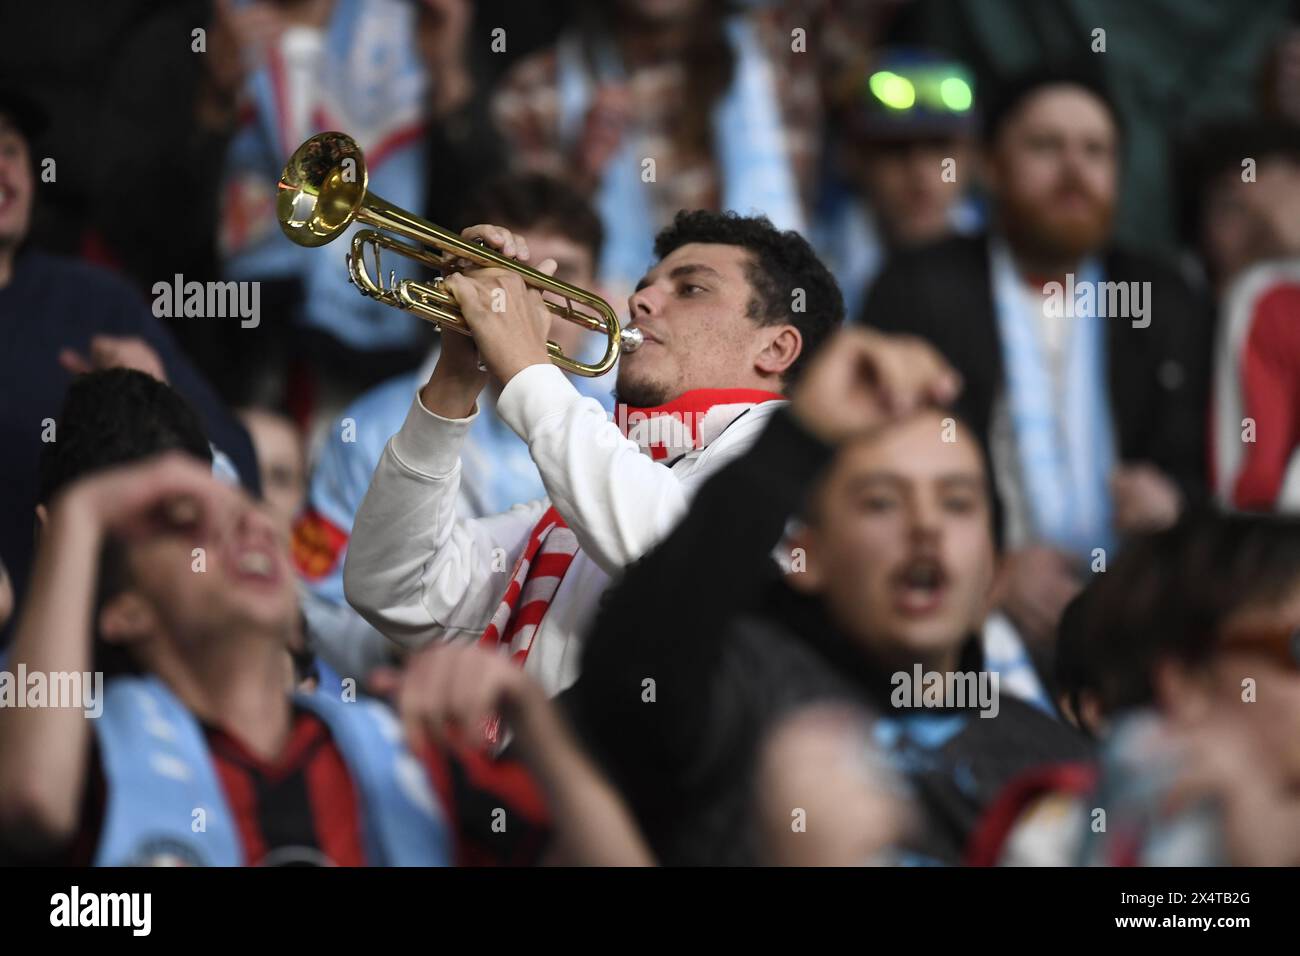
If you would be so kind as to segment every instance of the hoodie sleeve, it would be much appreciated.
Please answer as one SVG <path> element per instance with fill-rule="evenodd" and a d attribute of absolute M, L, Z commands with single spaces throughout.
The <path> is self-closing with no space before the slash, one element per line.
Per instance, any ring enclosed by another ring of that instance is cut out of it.
<path fill-rule="evenodd" d="M 355 520 L 344 564 L 344 589 L 347 600 L 372 626 L 403 646 L 419 647 L 433 640 L 480 635 L 498 606 L 532 529 L 546 507 L 545 500 L 517 506 L 502 514 L 470 520 L 459 518 L 456 507 L 461 477 L 460 451 L 474 417 L 447 420 L 426 410 L 416 395 L 400 431 L 387 444 Z"/>
<path fill-rule="evenodd" d="M 816 475 L 827 465 L 834 451 L 801 427 L 787 408 L 774 414 L 755 445 L 703 484 L 683 521 L 658 547 L 628 569 L 619 585 L 610 591 L 588 639 L 574 705 L 601 755 L 614 754 L 621 763 L 653 768 L 691 766 L 700 740 L 699 729 L 717 703 L 710 698 L 714 665 L 728 622 L 758 605 L 774 574 L 771 555 Z M 654 706 L 646 704 L 647 678 L 654 681 Z"/>

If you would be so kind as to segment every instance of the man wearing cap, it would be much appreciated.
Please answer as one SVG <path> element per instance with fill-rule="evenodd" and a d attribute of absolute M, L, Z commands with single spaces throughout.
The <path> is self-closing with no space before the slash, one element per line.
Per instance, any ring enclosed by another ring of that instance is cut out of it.
<path fill-rule="evenodd" d="M 57 440 L 54 428 L 71 375 L 94 368 L 133 367 L 167 381 L 196 408 L 213 443 L 228 459 L 251 492 L 258 493 L 256 460 L 246 432 L 221 404 L 215 393 L 181 353 L 169 333 L 152 314 L 137 291 L 115 275 L 93 265 L 40 252 L 26 246 L 33 216 L 38 160 L 30 146 L 48 123 L 41 107 L 17 90 L 0 89 L 0 377 L 4 397 L 0 404 L 0 445 L 5 451 L 0 474 L 0 554 L 12 574 L 15 596 L 23 595 L 32 556 L 36 466 L 42 443 Z M 8 641 L 0 629 L 0 648 Z"/>
<path fill-rule="evenodd" d="M 919 335 L 934 344 L 964 377 L 961 411 L 990 447 L 998 489 L 1007 504 L 1006 539 L 1011 550 L 1001 605 L 1029 638 L 1049 638 L 1063 609 L 1089 573 L 1101 572 L 1124 533 L 1170 525 L 1188 502 L 1203 494 L 1209 312 L 1172 267 L 1110 245 L 1119 178 L 1120 117 L 1106 90 L 1090 71 L 1066 66 L 1034 71 L 1014 80 L 983 108 L 984 174 L 991 197 L 992 225 L 985 236 L 953 238 L 894 257 L 873 285 L 860 318 L 870 326 Z"/>
<path fill-rule="evenodd" d="M 963 65 L 925 51 L 897 48 L 883 52 L 867 70 L 853 70 L 833 95 L 837 108 L 836 134 L 828 144 L 833 170 L 824 181 L 816 204 L 811 239 L 843 290 L 848 316 L 859 315 L 867 289 L 891 252 L 955 235 L 970 235 L 981 226 L 982 214 L 971 197 L 970 135 L 974 110 L 972 77 Z"/>

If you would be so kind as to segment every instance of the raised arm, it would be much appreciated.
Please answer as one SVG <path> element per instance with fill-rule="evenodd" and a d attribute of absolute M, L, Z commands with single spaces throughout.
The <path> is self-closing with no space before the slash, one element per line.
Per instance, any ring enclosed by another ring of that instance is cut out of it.
<path fill-rule="evenodd" d="M 544 509 L 543 501 L 519 506 L 504 514 L 465 521 L 456 508 L 461 472 L 459 452 L 473 417 L 446 419 L 430 411 L 417 396 L 400 431 L 388 442 L 356 517 L 344 564 L 344 589 L 348 602 L 375 628 L 404 647 L 419 647 L 433 640 L 481 634 L 499 602 L 531 530 Z"/>
<path fill-rule="evenodd" d="M 527 443 L 552 502 L 571 528 L 586 555 L 612 576 L 659 541 L 686 511 L 687 493 L 672 470 L 645 457 L 634 443 L 626 439 L 596 400 L 583 397 L 549 360 L 546 344 L 552 317 L 538 292 L 528 287 L 518 273 L 492 268 L 450 277 L 447 288 L 455 296 L 490 374 L 503 385 L 497 408 L 503 420 Z M 463 391 L 445 404 L 454 414 L 464 406 Z M 537 264 L 543 272 L 555 266 L 551 262 Z"/>
<path fill-rule="evenodd" d="M 23 664 L 28 674 L 85 673 L 94 670 L 92 645 L 94 602 L 102 546 L 110 536 L 144 535 L 161 522 L 175 522 L 178 517 L 163 506 L 182 497 L 188 501 L 186 522 L 201 522 L 219 501 L 239 493 L 213 480 L 208 469 L 176 453 L 145 464 L 115 468 L 77 482 L 62 493 L 51 506 L 8 665 L 15 672 Z M 91 727 L 83 709 L 52 707 L 0 707 L 0 829 L 9 841 L 38 847 L 63 843 L 75 833 L 84 786 Z"/>
<path fill-rule="evenodd" d="M 501 515 L 467 521 L 458 517 L 456 508 L 461 474 L 460 451 L 476 413 L 476 401 L 488 378 L 480 369 L 473 339 L 447 331 L 434 371 L 413 402 L 403 425 L 386 446 L 354 522 L 343 573 L 345 598 L 371 626 L 405 647 L 420 647 L 435 639 L 481 634 L 495 611 L 535 523 L 545 509 L 544 501 L 518 506 Z M 526 260 L 529 254 L 522 238 L 490 225 L 465 230 L 465 237 L 480 240 L 508 257 Z"/>
<path fill-rule="evenodd" d="M 588 639 L 574 702 L 585 726 L 594 728 L 602 746 L 639 753 L 641 767 L 666 769 L 689 764 L 699 739 L 698 729 L 709 714 L 714 665 L 729 622 L 755 607 L 776 573 L 770 556 L 817 474 L 827 465 L 837 444 L 914 410 L 922 402 L 951 400 L 958 386 L 955 375 L 931 348 L 915 340 L 858 329 L 842 332 L 816 359 L 795 393 L 790 409 L 777 413 L 753 447 L 713 477 L 698 492 L 686 517 L 656 549 L 631 567 L 608 597 Z M 655 701 L 648 707 L 643 697 L 645 679 L 655 680 Z"/>
<path fill-rule="evenodd" d="M 21 841 L 31 847 L 62 842 L 75 832 L 78 804 L 82 793 L 90 726 L 83 712 L 69 708 L 32 708 L 0 707 L 0 829 L 8 843 Z M 91 632 L 92 602 L 103 532 L 86 512 L 84 498 L 72 498 L 50 512 L 7 667 L 15 675 L 24 666 L 28 673 L 86 673 L 92 671 Z"/>

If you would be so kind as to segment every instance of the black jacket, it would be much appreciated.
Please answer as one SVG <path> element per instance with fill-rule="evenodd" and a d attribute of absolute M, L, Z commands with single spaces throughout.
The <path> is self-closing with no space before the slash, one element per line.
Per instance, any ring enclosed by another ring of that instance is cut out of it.
<path fill-rule="evenodd" d="M 1212 333 L 1210 308 L 1174 270 L 1150 258 L 1112 248 L 1102 256 L 1105 282 L 1150 282 L 1150 326 L 1138 328 L 1125 318 L 1106 319 L 1109 394 L 1121 462 L 1151 461 L 1176 482 L 1189 501 L 1204 495 L 1207 466 L 1206 437 Z M 988 237 L 954 237 L 893 257 L 871 287 L 859 321 L 884 331 L 915 334 L 931 342 L 964 377 L 964 389 L 957 408 L 986 442 L 992 406 L 1003 380 L 1003 361 L 991 293 Z"/>
<path fill-rule="evenodd" d="M 853 700 L 881 714 L 889 712 L 890 679 L 831 625 L 820 604 L 786 587 L 770 555 L 815 478 L 829 461 L 833 451 L 801 428 L 785 409 L 775 414 L 753 448 L 702 486 L 686 518 L 655 550 L 628 568 L 620 583 L 607 593 L 586 645 L 579 682 L 564 696 L 578 730 L 629 801 L 658 858 L 666 864 L 752 864 L 758 861 L 751 811 L 755 760 L 765 732 L 793 708 L 816 701 Z M 959 734 L 930 748 L 925 761 L 902 761 L 919 770 L 908 774 L 927 816 L 925 838 L 913 848 L 932 859 L 956 863 L 978 814 L 1009 779 L 1038 764 L 1086 758 L 1089 747 L 1073 730 L 1004 694 L 997 718 L 967 716 Z M 978 643 L 971 640 L 961 668 L 979 669 Z M 654 701 L 647 701 L 647 679 L 654 680 Z"/>

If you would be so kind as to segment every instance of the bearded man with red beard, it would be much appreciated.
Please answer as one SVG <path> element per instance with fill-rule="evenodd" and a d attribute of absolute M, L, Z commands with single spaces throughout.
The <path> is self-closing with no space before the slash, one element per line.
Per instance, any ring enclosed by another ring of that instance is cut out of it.
<path fill-rule="evenodd" d="M 1119 111 L 1101 82 L 1087 70 L 1053 67 L 1019 77 L 993 97 L 982 126 L 982 174 L 990 196 L 991 229 L 985 236 L 955 238 L 896 256 L 869 292 L 861 322 L 884 330 L 919 335 L 934 345 L 963 376 L 965 386 L 958 409 L 990 448 L 998 489 L 1007 506 L 1003 529 L 1009 554 L 998 584 L 999 605 L 1034 650 L 1046 647 L 1063 609 L 1091 572 L 1099 572 L 1125 533 L 1164 527 L 1203 492 L 1210 327 L 1209 309 L 1170 265 L 1117 247 L 1110 241 L 1125 139 Z"/>

